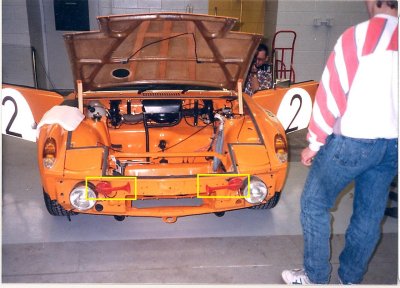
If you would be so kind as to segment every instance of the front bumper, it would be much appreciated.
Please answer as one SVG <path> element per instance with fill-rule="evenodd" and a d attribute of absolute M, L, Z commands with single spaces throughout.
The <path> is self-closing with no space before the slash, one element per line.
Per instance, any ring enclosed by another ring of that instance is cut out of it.
<path fill-rule="evenodd" d="M 54 181 L 54 190 L 48 194 L 67 210 L 79 213 L 105 215 L 160 217 L 167 222 L 175 222 L 177 217 L 192 215 L 221 212 L 254 206 L 245 200 L 239 189 L 226 188 L 228 181 L 233 178 L 239 178 L 244 180 L 251 176 L 246 174 L 218 174 L 213 175 L 199 175 L 175 177 L 90 177 L 84 179 L 63 179 Z M 71 206 L 69 199 L 69 192 L 80 182 L 90 183 L 95 186 L 101 182 L 107 182 L 116 189 L 106 194 L 98 193 L 96 197 L 96 205 L 89 210 L 81 211 Z M 272 174 L 262 174 L 256 175 L 268 186 L 268 194 L 263 202 L 255 205 L 263 204 L 276 194 L 276 183 L 285 175 L 285 168 L 281 171 L 276 171 Z M 177 206 L 163 206 L 163 199 L 176 199 Z M 181 199 L 195 199 L 196 205 L 179 205 Z M 148 203 L 152 201 L 152 207 L 143 207 L 142 203 Z"/>

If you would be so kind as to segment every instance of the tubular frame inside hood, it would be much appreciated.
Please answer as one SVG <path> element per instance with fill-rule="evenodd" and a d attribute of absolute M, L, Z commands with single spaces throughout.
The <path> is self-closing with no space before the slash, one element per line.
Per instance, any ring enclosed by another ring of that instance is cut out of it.
<path fill-rule="evenodd" d="M 65 34 L 64 38 L 71 63 L 74 80 L 81 80 L 84 91 L 136 85 L 157 84 L 168 84 L 211 87 L 231 90 L 235 90 L 237 81 L 245 77 L 262 36 L 258 34 L 235 32 L 230 31 L 238 20 L 234 18 L 181 13 L 156 13 L 148 14 L 102 16 L 97 18 L 100 26 L 100 30 Z"/>

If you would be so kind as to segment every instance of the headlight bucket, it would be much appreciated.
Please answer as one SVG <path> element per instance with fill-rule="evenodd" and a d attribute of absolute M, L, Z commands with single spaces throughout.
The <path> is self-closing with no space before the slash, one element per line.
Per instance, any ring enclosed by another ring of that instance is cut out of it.
<path fill-rule="evenodd" d="M 249 184 L 247 178 L 243 183 L 243 185 L 240 191 L 246 201 L 251 204 L 260 204 L 265 199 L 268 194 L 268 189 L 264 182 L 259 178 L 255 176 L 251 176 L 250 178 L 250 182 Z M 248 184 L 249 186 L 250 184 L 250 190 L 249 188 Z"/>
<path fill-rule="evenodd" d="M 274 144 L 275 152 L 277 157 L 281 163 L 284 163 L 288 161 L 288 149 L 286 139 L 283 135 L 279 134 L 276 134 L 274 140 Z"/>
<path fill-rule="evenodd" d="M 47 138 L 44 144 L 43 149 L 43 164 L 45 168 L 50 169 L 53 167 L 56 160 L 57 152 L 57 147 L 55 139 L 50 137 L 51 138 Z"/>
<path fill-rule="evenodd" d="M 73 207 L 77 209 L 82 211 L 91 209 L 96 203 L 96 200 L 91 200 L 88 198 L 96 198 L 96 194 L 94 191 L 94 186 L 89 184 L 86 188 L 84 183 L 79 183 L 81 184 L 76 185 L 70 194 L 70 202 Z"/>

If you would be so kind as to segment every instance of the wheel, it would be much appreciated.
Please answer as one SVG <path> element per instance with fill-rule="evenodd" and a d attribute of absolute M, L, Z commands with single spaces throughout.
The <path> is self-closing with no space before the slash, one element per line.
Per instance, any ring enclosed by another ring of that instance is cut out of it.
<path fill-rule="evenodd" d="M 54 216 L 64 216 L 75 215 L 79 213 L 65 210 L 57 201 L 58 200 L 51 200 L 49 195 L 43 189 L 44 201 L 47 209 L 50 214 Z"/>
<path fill-rule="evenodd" d="M 249 209 L 269 209 L 273 208 L 278 204 L 280 197 L 281 192 L 276 192 L 274 196 L 269 200 L 266 203 L 255 206 L 249 207 Z"/>
<path fill-rule="evenodd" d="M 218 217 L 223 217 L 225 214 L 225 212 L 214 212 L 214 214 Z"/>
<path fill-rule="evenodd" d="M 119 215 L 114 215 L 115 220 L 119 221 L 123 221 L 125 218 L 125 216 Z"/>

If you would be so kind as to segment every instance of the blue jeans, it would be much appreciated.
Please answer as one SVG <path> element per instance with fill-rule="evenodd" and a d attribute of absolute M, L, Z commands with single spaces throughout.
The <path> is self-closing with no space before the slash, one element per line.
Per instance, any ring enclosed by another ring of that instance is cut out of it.
<path fill-rule="evenodd" d="M 330 248 L 331 220 L 330 209 L 334 206 L 337 196 L 350 182 L 355 181 L 353 212 L 345 237 L 345 246 L 339 258 L 340 264 L 338 274 L 343 283 L 360 283 L 366 271 L 368 263 L 380 237 L 381 223 L 387 203 L 389 187 L 391 182 L 397 173 L 398 151 L 398 139 L 357 139 L 336 135 L 328 136 L 327 142 L 316 155 L 307 178 L 301 198 L 301 220 L 304 237 L 304 268 L 309 278 L 313 283 L 324 284 L 329 283 L 331 270 L 330 257 Z"/>

